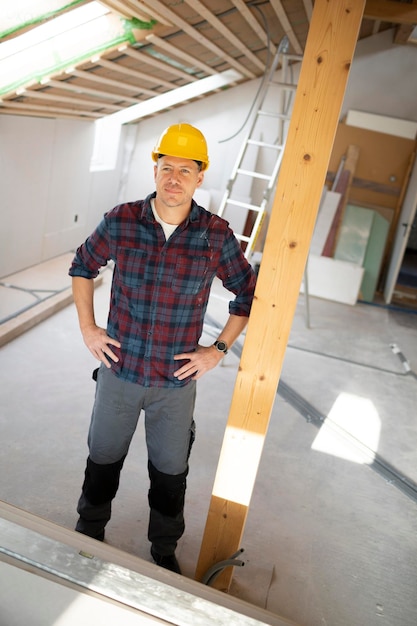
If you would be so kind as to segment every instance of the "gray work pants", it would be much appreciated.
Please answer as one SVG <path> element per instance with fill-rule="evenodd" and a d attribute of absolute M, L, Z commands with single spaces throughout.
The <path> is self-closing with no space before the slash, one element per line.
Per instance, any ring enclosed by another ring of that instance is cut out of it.
<path fill-rule="evenodd" d="M 183 513 L 189 455 L 194 438 L 194 424 L 193 415 L 195 402 L 196 384 L 194 380 L 181 388 L 148 388 L 118 379 L 107 367 L 101 366 L 98 373 L 95 399 L 88 437 L 89 453 L 82 492 L 77 509 L 80 516 L 76 529 L 90 536 L 100 538 L 111 515 L 111 504 L 119 485 L 120 473 L 142 410 L 145 415 L 145 427 L 150 485 L 149 494 L 150 514 L 148 536 L 157 552 L 163 555 L 172 554 L 184 530 L 184 517 Z"/>

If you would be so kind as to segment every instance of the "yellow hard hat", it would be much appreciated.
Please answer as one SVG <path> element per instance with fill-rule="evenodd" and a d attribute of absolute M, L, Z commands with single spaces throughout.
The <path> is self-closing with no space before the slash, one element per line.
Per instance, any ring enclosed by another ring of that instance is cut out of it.
<path fill-rule="evenodd" d="M 208 169 L 209 161 L 207 149 L 207 144 L 204 135 L 197 128 L 185 123 L 173 125 L 165 129 L 161 135 L 152 153 L 152 159 L 157 162 L 159 155 L 166 155 L 189 159 L 201 162 L 201 170 Z"/>

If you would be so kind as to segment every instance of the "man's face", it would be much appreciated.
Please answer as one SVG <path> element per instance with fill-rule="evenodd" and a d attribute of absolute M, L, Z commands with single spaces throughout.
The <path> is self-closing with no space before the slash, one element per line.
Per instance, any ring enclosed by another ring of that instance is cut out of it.
<path fill-rule="evenodd" d="M 167 207 L 172 208 L 178 207 L 185 208 L 189 208 L 195 189 L 201 185 L 205 175 L 200 171 L 196 162 L 190 159 L 168 156 L 162 156 L 158 161 L 154 168 L 154 175 L 156 186 L 157 200 Z"/>

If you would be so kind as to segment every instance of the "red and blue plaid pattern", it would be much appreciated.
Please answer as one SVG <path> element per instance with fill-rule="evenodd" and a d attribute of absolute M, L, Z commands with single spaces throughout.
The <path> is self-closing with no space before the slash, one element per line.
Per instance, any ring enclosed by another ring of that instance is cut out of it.
<path fill-rule="evenodd" d="M 249 316 L 256 280 L 253 269 L 244 257 L 239 243 L 225 220 L 200 207 L 193 201 L 190 215 L 166 241 L 162 228 L 154 218 L 150 204 L 153 193 L 144 200 L 119 205 L 107 213 L 97 228 L 78 249 L 69 271 L 70 275 L 91 279 L 97 276 L 101 268 L 111 259 L 115 263 L 113 275 L 107 330 L 108 335 L 121 342 L 121 349 L 111 347 L 119 357 L 119 363 L 112 363 L 112 369 L 117 376 L 143 386 L 174 387 L 186 384 L 188 380 L 178 380 L 173 374 L 183 363 L 172 359 L 175 354 L 194 351 L 200 338 L 211 285 L 215 275 L 237 297 L 229 303 L 229 312 L 234 315 Z"/>

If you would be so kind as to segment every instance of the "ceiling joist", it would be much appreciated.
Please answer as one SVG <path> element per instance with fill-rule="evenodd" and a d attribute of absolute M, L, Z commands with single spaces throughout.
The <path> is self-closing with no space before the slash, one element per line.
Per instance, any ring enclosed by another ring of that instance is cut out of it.
<path fill-rule="evenodd" d="M 199 30 L 191 26 L 184 20 L 162 4 L 159 0 L 151 0 L 153 1 L 148 3 L 156 7 L 157 11 L 161 12 L 186 34 L 201 45 L 215 54 L 221 59 L 225 59 L 230 66 L 249 78 L 254 78 L 255 74 L 238 62 L 212 41 L 203 36 Z"/>
<path fill-rule="evenodd" d="M 271 54 L 275 55 L 277 48 L 272 41 L 268 38 L 267 34 L 259 24 L 248 7 L 243 0 L 232 0 L 233 5 L 234 5 L 246 21 L 249 26 L 258 37 L 265 47 L 268 47 Z"/>
<path fill-rule="evenodd" d="M 256 66 L 263 71 L 264 69 L 264 65 L 261 60 L 251 52 L 238 37 L 233 34 L 217 17 L 206 8 L 200 0 L 185 0 L 189 6 L 190 6 L 209 23 L 227 40 L 230 42 L 245 56 Z"/>
<path fill-rule="evenodd" d="M 171 89 L 175 86 L 172 82 L 159 78 L 154 75 L 133 69 L 122 64 L 121 60 L 117 61 L 111 61 L 104 59 L 100 59 L 97 63 L 102 67 L 107 69 L 117 74 L 128 76 L 136 81 L 136 88 L 142 91 L 143 82 L 154 84 Z M 149 95 L 156 95 L 150 90 L 148 90 Z"/>
<path fill-rule="evenodd" d="M 65 66 L 51 67 L 48 75 L 34 72 L 18 84 L 13 71 L 5 72 L 1 46 L 17 40 L 22 32 L 35 31 L 38 24 L 51 23 L 55 15 L 37 16 L 33 23 L 11 23 L 0 41 L 0 76 L 11 76 L 0 100 L 0 114 L 20 114 L 44 117 L 67 117 L 83 119 L 96 119 L 139 102 L 143 102 L 227 70 L 237 70 L 241 76 L 237 83 L 263 76 L 269 59 L 286 35 L 290 43 L 291 51 L 302 55 L 306 41 L 313 8 L 313 0 L 267 0 L 257 3 L 246 0 L 184 0 L 178 3 L 167 0 L 101 0 L 101 4 L 112 12 L 110 22 L 123 31 L 125 25 L 129 33 L 128 40 L 118 43 L 114 41 L 90 54 L 79 55 Z M 390 28 L 394 30 L 394 42 L 402 44 L 417 43 L 410 38 L 417 21 L 417 4 L 397 0 L 367 0 L 360 37 L 368 37 Z M 80 0 L 80 2 L 63 3 L 63 9 L 56 14 L 68 13 L 77 8 L 93 7 L 95 0 Z M 27 71 L 25 64 L 19 64 L 21 68 Z"/>

